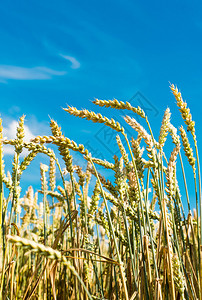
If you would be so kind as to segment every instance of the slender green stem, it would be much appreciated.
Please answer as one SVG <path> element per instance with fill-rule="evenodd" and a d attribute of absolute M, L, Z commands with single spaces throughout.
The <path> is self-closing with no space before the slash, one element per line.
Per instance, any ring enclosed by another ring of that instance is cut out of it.
<path fill-rule="evenodd" d="M 184 168 L 182 157 L 180 152 L 179 150 L 179 155 L 180 159 L 181 167 L 183 175 L 184 184 L 185 188 L 187 201 L 189 212 L 191 211 L 190 203 L 189 198 L 188 190 L 187 186 L 185 173 Z"/>
<path fill-rule="evenodd" d="M 47 241 L 46 240 L 47 224 L 47 212 L 46 208 L 47 204 L 46 194 L 45 185 L 45 172 L 43 172 L 43 213 L 44 229 L 44 244 L 45 246 Z"/>
<path fill-rule="evenodd" d="M 197 160 L 198 174 L 198 178 L 199 194 L 199 198 L 200 214 L 200 245 L 202 245 L 202 200 L 201 183 L 201 176 L 200 167 L 199 156 L 197 144 L 196 138 L 194 136 L 194 140 L 196 155 Z"/>
<path fill-rule="evenodd" d="M 139 178 L 136 165 L 132 151 L 131 147 L 126 134 L 124 132 L 123 134 L 125 139 L 127 143 L 128 148 L 131 156 L 133 166 L 136 178 L 138 187 L 138 191 L 140 200 L 140 205 L 142 214 L 142 218 L 144 233 L 145 235 L 146 230 L 145 219 L 143 205 L 142 195 L 139 181 Z"/>
<path fill-rule="evenodd" d="M 127 219 L 126 213 L 124 205 L 124 202 L 122 206 L 123 208 L 123 217 L 125 225 L 128 242 L 129 248 L 130 259 L 131 258 L 132 269 L 134 280 L 136 292 L 138 289 L 137 284 L 135 278 L 135 271 L 134 260 L 132 252 L 131 241 L 128 228 Z"/>
<path fill-rule="evenodd" d="M 97 235 L 98 247 L 99 253 L 101 256 L 101 248 L 99 235 L 99 231 L 97 221 L 96 224 Z M 100 272 L 101 276 L 100 274 L 101 278 L 101 289 L 103 294 L 104 294 L 103 283 L 102 267 L 101 257 L 100 259 Z"/>
<path fill-rule="evenodd" d="M 73 243 L 73 227 L 72 222 L 71 211 L 69 198 L 68 193 L 66 189 L 66 187 L 64 177 L 62 172 L 61 167 L 59 163 L 58 159 L 56 159 L 56 163 L 58 167 L 60 174 L 60 175 L 62 179 L 63 185 L 65 192 L 67 202 L 68 208 L 69 219 L 70 221 L 70 229 L 71 239 Z M 65 212 L 66 214 L 67 212 L 67 211 Z"/>
<path fill-rule="evenodd" d="M 151 229 L 150 220 L 148 212 L 148 194 L 149 184 L 149 180 L 150 168 L 148 168 L 147 179 L 146 193 L 145 197 L 145 201 L 146 215 L 148 224 L 150 240 L 152 249 L 153 260 L 156 274 L 156 279 L 159 280 L 159 274 L 156 262 L 154 247 L 152 234 Z"/>
<path fill-rule="evenodd" d="M 150 299 L 149 296 L 148 279 L 147 277 L 146 266 L 144 253 L 143 240 L 142 231 L 141 227 L 140 212 L 140 208 L 138 203 L 138 217 L 140 232 L 140 240 L 142 252 L 142 256 L 143 266 L 145 281 L 145 285 L 146 299 L 148 300 Z"/>
<path fill-rule="evenodd" d="M 128 294 L 125 279 L 125 277 L 123 273 L 123 264 L 120 255 L 118 247 L 114 230 L 110 214 L 109 210 L 105 196 L 102 186 L 101 182 L 94 164 L 91 158 L 91 157 L 88 156 L 88 158 L 91 163 L 98 181 L 99 183 L 102 195 L 105 205 L 108 219 L 114 242 L 117 255 L 119 264 L 120 264 L 120 269 L 122 280 L 125 296 L 126 300 L 128 300 Z"/>

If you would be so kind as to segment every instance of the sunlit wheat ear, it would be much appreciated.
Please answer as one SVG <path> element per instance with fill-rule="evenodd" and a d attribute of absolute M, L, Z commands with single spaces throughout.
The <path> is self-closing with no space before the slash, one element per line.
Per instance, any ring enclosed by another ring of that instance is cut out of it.
<path fill-rule="evenodd" d="M 38 152 L 37 151 L 33 151 L 29 153 L 24 159 L 21 163 L 20 166 L 19 171 L 19 175 L 22 175 L 23 171 L 27 169 L 27 168 L 34 159 L 36 156 Z"/>
<path fill-rule="evenodd" d="M 18 185 L 20 184 L 19 179 L 20 179 L 18 175 L 17 177 L 19 170 L 19 154 L 21 153 L 16 151 L 14 154 L 14 158 L 12 164 L 12 182 L 13 186 L 12 187 L 13 193 L 13 197 L 14 203 L 18 199 L 20 195 L 21 187 Z"/>
<path fill-rule="evenodd" d="M 117 143 L 123 159 L 125 166 L 127 171 L 130 171 L 130 167 L 129 163 L 128 154 L 127 155 L 126 151 L 125 147 L 124 147 L 120 137 L 121 136 L 117 135 L 116 138 Z"/>
<path fill-rule="evenodd" d="M 34 195 L 34 191 L 32 187 L 33 186 L 29 186 L 29 187 L 26 193 L 26 198 L 25 196 L 24 201 L 25 205 L 27 205 L 29 207 L 33 207 L 35 203 Z"/>
<path fill-rule="evenodd" d="M 117 195 L 117 191 L 115 187 L 109 180 L 110 179 L 107 179 L 99 173 L 98 174 L 99 178 L 103 186 L 104 187 L 113 195 L 116 197 Z M 95 176 L 96 176 L 95 172 L 93 168 L 89 168 L 89 171 Z"/>
<path fill-rule="evenodd" d="M 194 172 L 195 172 L 195 159 L 193 155 L 193 150 L 190 145 L 187 135 L 182 125 L 180 128 L 180 132 L 182 140 L 183 148 L 186 156 L 187 156 L 189 163 L 192 167 Z"/>
<path fill-rule="evenodd" d="M 146 150 L 147 148 L 147 154 L 150 160 L 152 161 L 155 168 L 157 167 L 156 150 L 154 146 L 154 142 L 156 146 L 158 146 L 157 143 L 147 132 L 135 119 L 128 116 L 127 116 L 124 118 L 127 123 L 134 129 L 138 132 L 138 135 L 142 137 L 147 145 Z"/>
<path fill-rule="evenodd" d="M 90 183 L 91 177 L 92 179 L 92 174 L 89 169 L 91 165 L 91 164 L 88 160 L 86 167 L 86 182 L 89 183 Z"/>
<path fill-rule="evenodd" d="M 51 190 L 47 191 L 48 192 L 46 193 L 52 197 L 56 198 L 60 203 L 55 204 L 56 208 L 58 206 L 63 206 L 65 202 L 66 198 L 67 197 L 62 195 L 58 192 L 56 191 L 52 191 Z M 40 192 L 42 192 L 41 190 Z"/>
<path fill-rule="evenodd" d="M 29 142 L 31 143 L 24 143 L 24 147 L 30 151 L 31 151 L 30 155 L 33 151 L 33 153 L 37 152 L 35 153 L 42 153 L 50 157 L 51 159 L 51 157 L 56 160 L 56 158 L 55 154 L 53 150 L 44 146 L 44 145 L 33 142 Z"/>
<path fill-rule="evenodd" d="M 84 145 L 81 144 L 77 145 L 77 143 L 70 139 L 63 136 L 59 137 L 49 136 L 38 136 L 32 140 L 32 143 L 38 144 L 37 143 L 43 144 L 46 143 L 51 143 L 55 145 L 64 147 L 70 149 L 74 151 L 80 152 L 82 154 L 87 155 L 89 150 L 85 149 Z"/>
<path fill-rule="evenodd" d="M 21 201 L 21 205 L 26 212 L 27 212 L 27 216 L 24 216 L 24 222 L 25 224 L 25 219 L 27 220 L 28 216 L 30 220 L 31 217 L 31 213 L 33 209 L 37 208 L 37 202 L 36 202 L 37 200 L 34 195 L 34 191 L 32 187 L 33 186 L 29 186 L 28 190 L 26 192 L 25 196 L 23 197 L 23 201 Z"/>
<path fill-rule="evenodd" d="M 61 254 L 61 252 L 56 250 L 52 248 L 39 243 L 34 242 L 27 239 L 16 236 L 7 235 L 6 237 L 9 242 L 16 244 L 16 246 L 21 247 L 22 247 L 27 250 L 32 250 L 32 252 L 34 252 L 46 257 L 50 259 L 57 260 L 62 262 L 66 264 L 65 265 L 72 268 L 70 262 L 67 261 L 66 257 Z"/>
<path fill-rule="evenodd" d="M 134 172 L 130 171 L 132 172 L 129 172 L 128 176 L 129 184 L 129 195 L 131 199 L 133 204 L 136 203 L 138 203 L 140 199 L 139 192 L 138 183 L 139 185 L 138 180 Z"/>
<path fill-rule="evenodd" d="M 46 165 L 41 163 L 40 165 L 41 179 L 41 189 L 42 191 L 46 191 L 48 188 L 46 177 L 45 173 L 48 172 L 48 168 L 50 168 Z"/>
<path fill-rule="evenodd" d="M 84 282 L 88 282 L 90 278 L 90 274 L 89 265 L 86 261 L 84 261 L 83 268 L 83 274 Z"/>
<path fill-rule="evenodd" d="M 173 263 L 173 272 L 174 280 L 176 287 L 176 288 L 179 292 L 181 296 L 181 299 L 185 299 L 184 295 L 185 285 L 186 287 L 186 282 L 184 276 L 184 275 L 181 270 L 181 265 L 177 254 L 174 254 L 172 259 Z"/>
<path fill-rule="evenodd" d="M 3 173 L 2 178 L 2 180 L 6 187 L 10 190 L 12 189 L 12 178 L 10 173 L 8 170 L 7 175 L 6 177 L 5 173 Z"/>
<path fill-rule="evenodd" d="M 144 149 L 143 147 L 141 150 L 140 145 L 141 140 L 140 135 L 139 135 L 137 139 L 132 138 L 131 143 L 133 154 L 134 156 L 137 169 L 138 175 L 140 179 L 144 177 L 144 169 L 145 163 L 144 165 L 142 157 Z"/>
<path fill-rule="evenodd" d="M 119 200 L 117 196 L 117 198 L 115 197 L 110 193 L 106 191 L 104 191 L 105 198 L 111 202 L 115 207 L 119 208 L 121 205 L 120 201 Z M 101 192 L 100 193 L 101 195 Z"/>
<path fill-rule="evenodd" d="M 102 166 L 107 169 L 112 169 L 113 171 L 114 167 L 114 164 L 109 162 L 108 161 L 104 159 L 104 160 L 97 158 L 92 158 L 93 163 L 97 164 L 101 166 Z"/>
<path fill-rule="evenodd" d="M 85 172 L 83 172 L 81 167 L 79 166 L 76 167 L 76 172 L 77 174 L 79 179 L 78 182 L 80 186 L 83 186 L 86 178 L 86 176 Z"/>
<path fill-rule="evenodd" d="M 88 213 L 90 216 L 90 220 L 93 219 L 94 219 L 94 215 L 98 207 L 98 205 L 100 198 L 100 192 L 99 183 L 97 179 L 96 182 L 93 192 L 93 193 L 91 197 L 90 207 L 89 208 Z M 89 224 L 92 225 L 92 223 Z"/>
<path fill-rule="evenodd" d="M 170 122 L 169 127 L 169 131 L 171 135 L 173 143 L 177 146 L 179 143 L 180 145 L 180 138 L 178 134 L 177 133 L 177 128 L 175 128 Z"/>
<path fill-rule="evenodd" d="M 191 109 L 187 108 L 187 103 L 182 99 L 181 92 L 179 92 L 177 87 L 173 86 L 175 85 L 173 83 L 170 87 L 177 101 L 177 104 L 181 113 L 183 120 L 184 118 L 185 123 L 187 126 L 187 130 L 191 132 L 194 138 L 195 136 L 195 123 L 192 119 L 192 114 L 191 116 L 190 110 Z"/>
<path fill-rule="evenodd" d="M 171 109 L 167 108 L 164 114 L 160 131 L 159 140 L 159 145 L 160 149 L 162 149 L 165 143 L 167 135 L 168 135 L 170 120 L 171 115 L 170 110 Z"/>
<path fill-rule="evenodd" d="M 86 110 L 78 110 L 77 108 L 68 106 L 69 107 L 63 110 L 67 111 L 70 114 L 78 117 L 93 121 L 95 123 L 103 123 L 107 126 L 119 132 L 125 133 L 124 132 L 124 128 L 119 124 L 121 123 L 117 122 L 113 119 L 109 119 L 106 117 L 101 115 L 100 113 L 96 114 L 95 112 L 91 112 L 85 109 Z"/>
<path fill-rule="evenodd" d="M 117 191 L 119 194 L 120 201 L 123 201 L 126 189 L 126 180 L 127 178 L 123 171 L 123 167 L 124 165 L 123 163 L 124 161 L 122 156 L 119 161 L 118 158 L 115 154 L 114 156 L 115 164 L 114 163 L 115 167 L 114 169 L 115 171 L 115 176 L 114 174 L 115 179 L 115 183 L 116 185 Z"/>
<path fill-rule="evenodd" d="M 103 202 L 99 208 L 98 207 L 98 212 L 96 218 L 96 222 L 97 220 L 98 224 L 102 226 L 104 230 L 106 235 L 109 237 L 110 232 L 109 229 L 109 225 L 106 214 L 103 211 L 105 206 Z"/>
<path fill-rule="evenodd" d="M 24 123 L 25 115 L 24 115 L 19 119 L 19 123 L 17 129 L 15 144 L 15 149 L 17 153 L 21 153 L 23 148 L 23 143 L 25 134 L 24 131 Z"/>
<path fill-rule="evenodd" d="M 55 177 L 56 171 L 55 160 L 51 157 L 50 156 L 49 172 L 49 182 L 51 190 L 52 191 L 54 191 L 56 186 L 56 175 Z"/>
<path fill-rule="evenodd" d="M 58 149 L 65 163 L 66 169 L 69 173 L 72 173 L 73 172 L 73 168 L 72 163 L 73 159 L 72 155 L 71 155 L 69 150 L 67 146 L 66 148 L 66 145 L 62 144 L 60 145 L 59 145 Z"/>
<path fill-rule="evenodd" d="M 86 228 L 87 224 L 86 223 L 87 219 L 86 218 L 86 201 L 84 193 L 84 185 L 86 177 L 86 174 L 83 172 L 81 167 L 79 166 L 77 166 L 76 172 L 78 176 L 78 184 L 76 181 L 74 185 L 75 186 L 75 190 L 79 197 L 78 197 L 80 208 L 80 216 L 81 224 L 82 228 Z M 80 188 L 81 186 L 81 190 Z M 82 193 L 81 191 L 82 189 Z"/>
<path fill-rule="evenodd" d="M 125 102 L 116 100 L 117 99 L 111 100 L 103 100 L 95 99 L 95 101 L 92 101 L 94 104 L 102 107 L 107 107 L 118 109 L 123 109 L 130 110 L 137 114 L 143 118 L 145 118 L 145 112 L 138 106 L 137 108 L 132 106 L 129 102 Z"/>
<path fill-rule="evenodd" d="M 58 126 L 57 122 L 52 119 L 51 118 L 50 125 L 52 133 L 53 136 L 58 137 L 63 135 L 61 129 L 62 128 Z"/>
<path fill-rule="evenodd" d="M 75 190 L 78 196 L 79 200 L 83 197 L 83 195 L 80 189 L 80 187 L 77 181 L 75 181 L 74 184 Z"/>
<path fill-rule="evenodd" d="M 180 150 L 180 145 L 178 144 L 173 150 L 170 157 L 166 172 L 166 177 L 167 181 L 166 184 L 167 188 L 166 190 L 169 196 L 172 201 L 172 196 L 174 193 L 175 184 L 174 180 L 175 174 L 175 168 L 177 156 Z"/>
<path fill-rule="evenodd" d="M 60 143 L 62 144 L 58 145 L 58 149 L 60 153 L 61 157 L 62 156 L 65 163 L 66 169 L 69 173 L 71 173 L 73 172 L 73 168 L 72 163 L 73 159 L 68 148 L 64 143 Z M 58 126 L 57 122 L 51 119 L 50 124 L 51 129 L 52 133 L 55 138 L 59 137 L 63 137 L 64 139 L 64 135 L 62 134 L 61 127 Z"/>
<path fill-rule="evenodd" d="M 124 120 L 135 130 L 140 134 L 145 141 L 145 142 L 150 148 L 153 147 L 153 143 L 152 138 L 147 132 L 135 119 L 128 116 L 124 117 Z"/>

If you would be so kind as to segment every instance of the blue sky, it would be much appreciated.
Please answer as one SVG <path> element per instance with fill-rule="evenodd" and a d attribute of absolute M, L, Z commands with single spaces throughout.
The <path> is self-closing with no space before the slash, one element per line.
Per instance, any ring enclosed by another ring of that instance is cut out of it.
<path fill-rule="evenodd" d="M 156 134 L 158 134 L 164 110 L 169 106 L 173 114 L 172 121 L 177 127 L 180 123 L 179 115 L 174 99 L 169 89 L 169 82 L 176 84 L 182 92 L 192 112 L 198 134 L 199 147 L 202 148 L 202 140 L 200 136 L 202 100 L 202 62 L 201 58 L 202 48 L 202 6 L 201 2 L 179 1 L 72 1 L 11 1 L 7 0 L 1 3 L 0 16 L 0 79 L 1 113 L 7 132 L 11 136 L 14 123 L 22 114 L 26 114 L 26 123 L 29 136 L 47 133 L 48 128 L 49 116 L 58 121 L 67 136 L 79 143 L 90 145 L 99 156 L 104 154 L 110 161 L 112 154 L 106 147 L 106 142 L 102 143 L 102 126 L 98 125 L 93 125 L 86 121 L 74 118 L 62 110 L 67 104 L 98 111 L 109 116 L 120 118 L 120 114 L 93 106 L 91 102 L 94 98 L 105 99 L 116 99 L 128 101 L 134 96 L 133 105 L 140 105 L 139 100 L 148 110 L 148 114 Z M 111 143 L 108 148 L 113 149 Z"/>

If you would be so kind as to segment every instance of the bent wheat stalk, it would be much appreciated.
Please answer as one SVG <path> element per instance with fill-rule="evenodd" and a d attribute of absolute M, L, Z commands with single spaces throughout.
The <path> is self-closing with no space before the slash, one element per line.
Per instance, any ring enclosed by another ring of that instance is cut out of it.
<path fill-rule="evenodd" d="M 91 296 L 84 283 L 75 269 L 71 264 L 66 258 L 65 256 L 61 254 L 61 252 L 54 249 L 50 247 L 31 241 L 27 239 L 16 236 L 7 235 L 6 237 L 9 242 L 14 243 L 17 247 L 22 247 L 28 250 L 32 250 L 34 252 L 46 257 L 47 258 L 52 260 L 56 260 L 64 264 L 78 279 L 82 285 L 90 300 L 94 300 Z"/>

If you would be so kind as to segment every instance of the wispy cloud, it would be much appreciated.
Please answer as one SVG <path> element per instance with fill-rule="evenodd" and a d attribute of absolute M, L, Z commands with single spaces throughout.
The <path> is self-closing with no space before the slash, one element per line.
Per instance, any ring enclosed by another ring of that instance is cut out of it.
<path fill-rule="evenodd" d="M 74 57 L 66 55 L 60 54 L 61 58 L 62 57 L 70 62 L 71 62 L 71 67 L 72 69 L 76 69 L 80 68 L 80 62 Z"/>
<path fill-rule="evenodd" d="M 62 76 L 66 74 L 66 71 L 59 71 L 55 70 L 45 67 L 39 67 L 41 66 L 31 68 L 27 68 L 18 66 L 6 65 L 0 65 L 0 82 L 5 83 L 7 82 L 5 81 L 10 79 L 15 80 L 45 80 L 50 79 L 54 76 Z"/>

